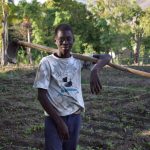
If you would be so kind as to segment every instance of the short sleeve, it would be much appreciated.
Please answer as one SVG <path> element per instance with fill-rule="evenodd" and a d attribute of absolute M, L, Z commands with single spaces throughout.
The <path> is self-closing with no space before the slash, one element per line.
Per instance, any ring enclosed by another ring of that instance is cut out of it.
<path fill-rule="evenodd" d="M 50 80 L 51 73 L 50 72 L 50 68 L 48 62 L 49 61 L 43 60 L 42 60 L 39 65 L 36 75 L 35 80 L 33 86 L 34 88 L 38 88 L 47 89 L 49 88 Z"/>

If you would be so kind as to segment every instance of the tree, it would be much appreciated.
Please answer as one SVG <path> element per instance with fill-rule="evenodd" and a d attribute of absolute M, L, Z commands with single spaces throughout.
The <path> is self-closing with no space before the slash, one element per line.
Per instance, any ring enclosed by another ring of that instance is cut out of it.
<path fill-rule="evenodd" d="M 7 62 L 6 51 L 8 44 L 8 31 L 7 24 L 8 10 L 8 6 L 6 1 L 4 0 L 2 0 L 2 6 L 1 4 L 2 8 L 2 42 L 1 57 L 1 64 L 3 67 L 6 63 Z"/>
<path fill-rule="evenodd" d="M 127 36 L 124 34 L 126 33 L 120 32 L 120 25 L 119 21 L 120 21 L 118 18 L 118 14 L 116 14 L 115 9 L 115 5 L 119 5 L 118 4 L 118 3 L 116 4 L 116 0 L 114 4 L 109 1 L 100 0 L 102 1 L 100 1 L 95 1 L 97 2 L 96 5 L 93 5 L 93 3 L 89 3 L 92 1 L 89 1 L 88 8 L 92 13 L 93 14 L 92 18 L 93 18 L 94 27 L 96 27 L 96 31 L 99 31 L 97 36 L 95 40 L 96 42 L 97 40 L 97 46 L 99 43 L 98 49 L 103 49 L 103 51 L 108 52 L 114 50 L 120 49 L 121 47 L 121 46 L 125 45 L 125 41 L 122 39 Z"/>
<path fill-rule="evenodd" d="M 139 56 L 140 50 L 146 29 L 143 24 L 144 24 L 147 26 L 143 20 L 142 18 L 146 15 L 146 12 L 141 9 L 137 4 L 135 0 L 130 1 L 120 0 L 97 0 L 97 4 L 93 6 L 92 7 L 92 12 L 94 12 L 97 17 L 97 18 L 104 17 L 106 20 L 110 25 L 110 30 L 112 34 L 114 37 L 113 43 L 117 43 L 115 45 L 117 45 L 121 48 L 122 47 L 126 47 L 130 48 L 134 49 L 134 55 L 135 53 L 134 62 L 137 63 L 139 62 Z M 118 47 L 114 47 L 114 45 L 113 45 L 111 45 L 113 49 Z M 146 20 L 150 20 L 148 18 L 148 16 Z M 120 41 L 118 41 L 118 37 L 117 39 L 118 36 Z"/>
<path fill-rule="evenodd" d="M 44 42 L 43 38 L 44 40 L 43 34 L 44 36 L 44 31 L 43 24 L 44 26 L 43 19 L 43 13 L 41 4 L 35 0 L 34 0 L 30 3 L 28 3 L 24 0 L 23 0 L 19 2 L 17 6 L 11 5 L 12 10 L 11 8 L 12 13 L 9 19 L 11 20 L 10 24 L 12 31 L 10 34 L 11 37 L 13 37 L 24 40 L 24 41 L 31 42 L 31 41 L 37 43 L 43 44 Z M 34 52 L 33 50 L 31 54 L 31 49 L 29 48 L 27 48 L 25 52 L 25 54 L 28 54 L 28 60 L 27 60 L 25 55 L 26 62 L 32 64 L 32 54 L 34 54 Z M 18 34 L 16 34 L 16 33 L 20 33 Z M 13 22 L 12 20 L 13 17 Z M 32 24 L 32 29 L 31 27 Z M 15 34 L 14 36 L 14 32 Z"/>
<path fill-rule="evenodd" d="M 140 55 L 140 48 L 143 43 L 147 43 L 147 39 L 149 36 L 149 20 L 150 16 L 148 11 L 142 11 L 138 6 L 134 4 L 134 0 L 130 1 L 120 0 L 97 0 L 97 5 L 90 4 L 87 6 L 81 3 L 71 0 L 61 0 L 63 1 L 55 0 L 47 0 L 45 3 L 41 4 L 35 0 L 28 4 L 25 0 L 21 0 L 17 6 L 11 4 L 9 7 L 11 12 L 8 17 L 9 31 L 9 36 L 13 36 L 14 32 L 16 37 L 16 30 L 19 34 L 17 37 L 22 34 L 22 37 L 27 37 L 27 33 L 23 32 L 27 29 L 23 29 L 19 27 L 23 23 L 23 19 L 27 17 L 32 25 L 32 30 L 27 32 L 31 34 L 31 42 L 46 45 L 52 47 L 54 47 L 53 37 L 54 33 L 54 29 L 58 24 L 63 23 L 69 23 L 73 28 L 75 34 L 76 40 L 72 51 L 81 53 L 86 52 L 96 52 L 98 53 L 103 52 L 107 53 L 110 51 L 121 52 L 123 47 L 129 48 L 131 51 L 135 45 L 136 49 Z M 31 50 L 34 58 L 39 58 L 38 54 L 42 54 L 44 53 Z M 23 39 L 27 41 L 27 38 Z"/>
<path fill-rule="evenodd" d="M 24 34 L 24 39 L 28 40 L 26 41 L 30 43 L 31 41 L 31 24 L 29 19 L 26 15 L 26 18 L 25 16 L 21 25 L 23 32 L 24 30 L 23 36 Z M 27 48 L 27 52 L 30 65 L 31 64 L 33 64 L 32 56 L 31 52 L 31 48 Z"/>

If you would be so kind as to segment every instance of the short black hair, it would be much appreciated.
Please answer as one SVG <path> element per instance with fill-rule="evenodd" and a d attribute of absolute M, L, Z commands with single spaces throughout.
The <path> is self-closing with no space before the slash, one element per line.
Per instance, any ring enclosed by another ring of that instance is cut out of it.
<path fill-rule="evenodd" d="M 73 31 L 70 25 L 68 24 L 59 24 L 55 29 L 55 36 L 57 36 L 58 31 L 71 31 L 73 35 Z"/>

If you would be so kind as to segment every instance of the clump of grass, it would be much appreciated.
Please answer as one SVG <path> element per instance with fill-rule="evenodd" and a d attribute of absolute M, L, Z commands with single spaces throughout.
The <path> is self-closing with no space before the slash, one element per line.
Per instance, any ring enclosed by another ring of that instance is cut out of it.
<path fill-rule="evenodd" d="M 5 92 L 9 91 L 6 85 L 2 85 L 4 86 L 0 86 L 0 92 Z"/>
<path fill-rule="evenodd" d="M 42 131 L 44 129 L 44 125 L 42 124 L 38 124 L 40 125 L 34 125 L 27 129 L 25 132 L 26 135 L 29 135 L 36 132 Z"/>

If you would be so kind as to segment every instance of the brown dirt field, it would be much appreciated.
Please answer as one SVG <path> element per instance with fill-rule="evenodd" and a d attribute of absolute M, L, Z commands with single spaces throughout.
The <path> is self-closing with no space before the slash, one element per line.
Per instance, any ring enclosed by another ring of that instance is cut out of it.
<path fill-rule="evenodd" d="M 86 111 L 82 114 L 83 118 L 83 123 L 80 136 L 79 149 L 86 150 L 150 150 L 150 79 L 123 72 L 107 67 L 100 73 L 103 89 L 100 95 L 93 95 L 90 93 L 89 82 L 89 71 L 83 71 L 82 80 L 83 94 L 85 102 Z M 0 150 L 43 150 L 44 138 L 43 131 L 44 127 L 43 123 L 44 119 L 43 111 L 37 99 L 37 94 L 36 90 L 32 88 L 32 85 L 34 80 L 36 67 L 27 66 L 17 67 L 8 66 L 10 67 L 0 68 L 0 119 L 1 117 L 0 126 Z M 150 72 L 150 66 L 146 66 L 144 67 L 134 67 L 134 68 Z"/>

